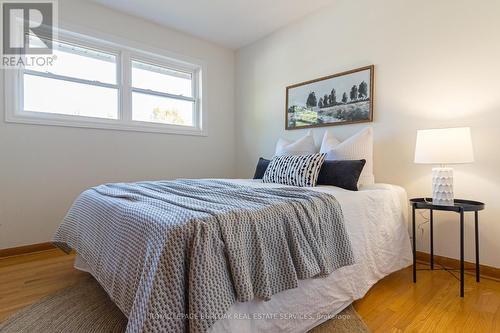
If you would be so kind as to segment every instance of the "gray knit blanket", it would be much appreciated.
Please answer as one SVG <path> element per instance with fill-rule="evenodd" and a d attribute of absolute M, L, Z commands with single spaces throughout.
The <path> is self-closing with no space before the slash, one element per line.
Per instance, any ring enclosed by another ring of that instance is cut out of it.
<path fill-rule="evenodd" d="M 128 318 L 127 332 L 206 332 L 216 320 L 221 319 L 233 303 L 250 301 L 255 298 L 268 300 L 275 294 L 298 286 L 298 280 L 324 276 L 339 268 L 354 263 L 350 242 L 345 229 L 341 208 L 333 195 L 293 187 L 255 188 L 214 180 L 177 180 L 168 181 L 110 184 L 98 186 L 85 191 L 77 198 L 54 237 L 54 243 L 65 251 L 76 250 L 90 266 L 91 272 L 116 304 Z"/>

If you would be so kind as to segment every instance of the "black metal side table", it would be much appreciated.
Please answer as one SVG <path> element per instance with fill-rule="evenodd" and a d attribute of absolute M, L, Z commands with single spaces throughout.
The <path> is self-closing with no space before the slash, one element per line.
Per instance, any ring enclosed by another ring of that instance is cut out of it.
<path fill-rule="evenodd" d="M 476 266 L 476 281 L 479 282 L 480 280 L 479 247 L 478 212 L 485 208 L 485 204 L 481 202 L 468 200 L 456 199 L 455 198 L 453 206 L 432 205 L 432 198 L 414 198 L 410 200 L 412 208 L 412 215 L 413 269 L 413 282 L 416 283 L 416 228 L 415 213 L 417 209 L 430 209 L 430 258 L 431 270 L 434 270 L 433 245 L 433 210 L 448 211 L 459 213 L 460 217 L 460 297 L 464 297 L 464 216 L 465 212 L 474 212 L 475 218 L 475 244 Z"/>

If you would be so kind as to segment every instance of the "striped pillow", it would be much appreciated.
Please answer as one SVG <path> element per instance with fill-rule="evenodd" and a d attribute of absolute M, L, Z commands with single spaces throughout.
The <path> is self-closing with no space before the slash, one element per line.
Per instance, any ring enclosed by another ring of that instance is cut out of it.
<path fill-rule="evenodd" d="M 320 169 L 325 159 L 326 154 L 321 154 L 304 155 L 293 155 L 277 156 L 272 159 L 263 177 L 263 182 L 268 183 L 276 183 L 294 186 L 307 187 L 314 187 L 316 184 Z"/>

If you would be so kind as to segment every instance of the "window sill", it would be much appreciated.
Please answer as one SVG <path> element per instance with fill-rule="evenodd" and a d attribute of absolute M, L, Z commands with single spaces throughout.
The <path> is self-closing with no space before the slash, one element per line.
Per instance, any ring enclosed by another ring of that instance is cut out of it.
<path fill-rule="evenodd" d="M 69 127 L 100 129 L 143 132 L 181 135 L 200 136 L 207 136 L 207 131 L 196 127 L 175 125 L 160 124 L 136 121 L 130 121 L 111 119 L 58 115 L 45 113 L 31 112 L 23 112 L 28 115 L 14 114 L 6 111 L 5 118 L 6 123 L 14 123 L 38 125 L 43 125 Z"/>

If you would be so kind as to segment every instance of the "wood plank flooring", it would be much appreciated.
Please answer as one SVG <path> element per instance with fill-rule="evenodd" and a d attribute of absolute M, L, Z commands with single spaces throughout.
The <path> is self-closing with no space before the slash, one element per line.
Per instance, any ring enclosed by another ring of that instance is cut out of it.
<path fill-rule="evenodd" d="M 55 249 L 42 252 L 5 258 L 0 258 L 0 322 L 11 314 L 43 297 L 80 281 L 86 276 L 86 273 L 81 272 L 73 268 L 74 255 L 67 255 L 59 250 Z"/>
<path fill-rule="evenodd" d="M 355 308 L 373 332 L 500 332 L 500 282 L 485 278 L 477 285 L 473 275 L 466 275 L 465 298 L 461 299 L 458 295 L 459 289 L 458 281 L 447 271 L 418 271 L 418 282 L 414 285 L 411 280 L 411 267 L 391 274 L 375 285 L 362 300 L 355 302 Z M 66 255 L 57 249 L 42 252 L 0 259 L 0 322 L 23 307 L 32 303 L 44 296 L 80 281 L 87 275 L 72 268 L 74 255 Z M 418 268 L 428 267 L 422 265 Z"/>
<path fill-rule="evenodd" d="M 439 270 L 417 270 L 417 284 L 412 283 L 412 271 L 410 267 L 392 274 L 378 282 L 367 294 L 363 299 L 355 302 L 355 308 L 373 332 L 496 332 L 500 332 L 500 282 L 489 278 L 482 278 L 480 283 L 475 282 L 475 276 L 471 274 L 465 274 L 465 298 L 459 298 L 459 281 L 447 271 Z M 417 269 L 428 269 L 428 265 L 419 264 Z M 458 272 L 454 273 L 458 276 Z"/>

